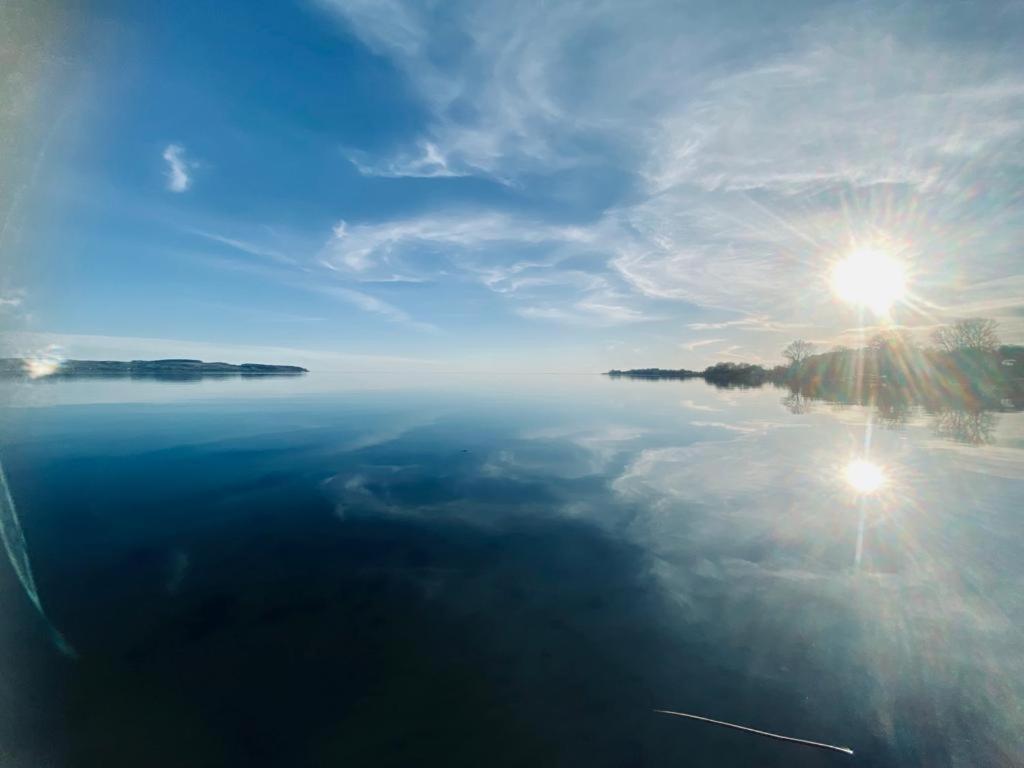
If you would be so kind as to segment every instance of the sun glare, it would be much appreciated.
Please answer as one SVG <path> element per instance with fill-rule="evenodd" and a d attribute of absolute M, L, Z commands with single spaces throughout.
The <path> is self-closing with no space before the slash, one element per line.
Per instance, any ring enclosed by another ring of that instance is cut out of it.
<path fill-rule="evenodd" d="M 23 366 L 26 373 L 32 379 L 39 378 L 51 375 L 55 373 L 60 369 L 61 363 L 60 359 L 52 357 L 30 357 L 23 360 Z"/>
<path fill-rule="evenodd" d="M 845 468 L 844 475 L 846 480 L 852 488 L 861 494 L 871 494 L 880 488 L 885 482 L 884 474 L 879 466 L 866 460 L 854 460 Z"/>
<path fill-rule="evenodd" d="M 893 304 L 904 296 L 906 279 L 904 266 L 882 250 L 866 249 L 853 252 L 835 266 L 832 273 L 832 288 L 838 297 L 849 303 L 867 307 L 877 314 L 886 314 Z"/>

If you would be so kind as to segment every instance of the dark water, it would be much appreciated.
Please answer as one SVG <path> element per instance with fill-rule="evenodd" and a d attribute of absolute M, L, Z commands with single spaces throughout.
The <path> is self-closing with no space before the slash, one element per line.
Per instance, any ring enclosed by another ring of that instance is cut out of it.
<path fill-rule="evenodd" d="M 1024 414 L 931 414 L 909 410 L 898 423 L 876 419 L 870 408 L 794 402 L 781 390 L 723 391 L 698 383 L 615 381 L 602 377 L 334 377 L 312 375 L 301 380 L 166 382 L 25 382 L 8 386 L 0 450 L 25 546 L 5 527 L 11 558 L 0 561 L 0 764 L 6 766 L 681 766 L 1017 766 L 1024 751 L 1024 519 Z M 855 749 L 855 758 L 810 750 L 653 714 L 652 707 L 680 710 Z M 864 450 L 887 477 L 878 493 L 859 498 L 842 473 Z M 44 619 L 15 570 L 29 568 Z M 863 514 L 862 561 L 854 559 Z"/>

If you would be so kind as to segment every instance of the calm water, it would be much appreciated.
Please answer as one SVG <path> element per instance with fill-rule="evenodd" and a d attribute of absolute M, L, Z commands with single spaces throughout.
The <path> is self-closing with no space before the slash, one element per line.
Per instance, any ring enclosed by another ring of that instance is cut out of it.
<path fill-rule="evenodd" d="M 1021 764 L 1024 727 L 1024 413 L 906 413 L 879 421 L 869 408 L 803 402 L 779 390 L 716 390 L 700 382 L 615 381 L 599 377 L 311 376 L 300 379 L 6 383 L 0 451 L 21 529 L 4 524 L 11 557 L 0 560 L 0 757 L 6 766 L 653 766 L 997 766 Z M 652 714 L 652 707 L 680 710 L 856 749 L 853 759 Z M 866 446 L 888 481 L 876 495 L 859 501 L 842 471 Z M 37 611 L 23 582 L 28 568 L 45 617 Z M 863 519 L 862 560 L 854 562 Z"/>

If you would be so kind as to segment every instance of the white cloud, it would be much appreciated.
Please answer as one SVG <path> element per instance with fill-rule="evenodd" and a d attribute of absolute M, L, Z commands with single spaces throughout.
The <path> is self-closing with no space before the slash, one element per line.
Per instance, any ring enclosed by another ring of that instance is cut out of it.
<path fill-rule="evenodd" d="M 687 323 L 686 328 L 697 331 L 735 329 L 747 331 L 776 333 L 787 332 L 804 326 L 799 323 L 783 323 L 772 320 L 766 317 L 745 317 L 736 320 L 713 322 L 703 322 Z"/>
<path fill-rule="evenodd" d="M 656 318 L 646 314 L 641 311 L 616 301 L 616 297 L 612 294 L 604 298 L 591 296 L 575 304 L 576 308 L 580 310 L 602 318 L 611 323 L 648 321 Z"/>
<path fill-rule="evenodd" d="M 286 264 L 295 264 L 297 259 L 277 249 L 248 241 L 198 229 L 187 229 L 190 233 L 219 244 L 227 246 L 232 249 L 255 256 Z"/>
<path fill-rule="evenodd" d="M 621 232 L 611 264 L 641 294 L 655 298 L 679 300 L 705 307 L 765 315 L 778 307 L 780 297 L 789 295 L 797 285 L 806 291 L 808 270 L 800 253 L 779 246 L 773 239 L 779 231 L 767 221 L 757 240 L 744 232 L 753 224 L 755 212 L 741 200 L 722 201 L 714 204 L 685 192 L 660 196 L 615 212 L 612 217 L 618 224 Z M 724 217 L 726 209 L 733 215 Z"/>
<path fill-rule="evenodd" d="M 364 311 L 381 316 L 391 322 L 407 326 L 419 331 L 432 332 L 437 332 L 437 327 L 429 323 L 416 320 L 403 310 L 380 299 L 360 291 L 343 287 L 321 286 L 318 290 L 327 295 L 339 298 Z"/>
<path fill-rule="evenodd" d="M 167 164 L 167 189 L 173 192 L 180 193 L 184 192 L 191 186 L 191 179 L 188 171 L 192 164 L 185 156 L 185 148 L 178 144 L 168 144 L 161 155 Z"/>
<path fill-rule="evenodd" d="M 362 175 L 389 178 L 411 177 L 432 178 L 466 176 L 467 172 L 459 172 L 451 168 L 447 159 L 435 143 L 428 141 L 421 141 L 413 152 L 401 154 L 381 160 L 375 159 L 366 153 L 358 151 L 349 151 L 349 159 Z"/>
<path fill-rule="evenodd" d="M 772 20 L 744 18 L 743 11 L 706 9 L 696 20 L 669 2 L 652 2 L 627 10 L 619 3 L 570 2 L 542 4 L 452 2 L 433 7 L 410 1 L 320 0 L 371 48 L 396 62 L 428 110 L 432 119 L 416 146 L 374 166 L 386 175 L 469 172 L 508 178 L 536 170 L 569 167 L 595 160 L 595 145 L 635 162 L 658 190 L 684 182 L 717 189 L 802 188 L 825 181 L 933 183 L 942 180 L 960 159 L 1001 152 L 1019 156 L 1020 113 L 1012 111 L 1024 97 L 1024 81 L 1012 55 L 988 49 L 956 49 L 918 34 L 914 16 L 882 5 L 818 10 L 780 8 Z M 437 57 L 440 46 L 458 53 Z M 742 54 L 730 49 L 742 40 Z"/>
<path fill-rule="evenodd" d="M 982 158 L 987 166 L 1023 158 L 1019 142 L 1024 126 L 1024 80 L 1012 59 L 990 50 L 949 50 L 949 46 L 894 30 L 896 20 L 877 15 L 866 24 L 844 15 L 805 25 L 791 49 L 710 81 L 695 100 L 663 118 L 647 175 L 658 190 L 684 183 L 712 189 L 801 191 L 826 184 L 909 184 L 922 188 L 960 187 L 964 160 Z"/>
<path fill-rule="evenodd" d="M 759 431 L 757 427 L 741 425 L 718 421 L 710 421 L 696 420 L 690 422 L 691 426 L 716 428 L 728 431 L 742 433 L 753 433 Z"/>
<path fill-rule="evenodd" d="M 703 339 L 682 344 L 681 346 L 688 351 L 693 351 L 701 347 L 707 346 L 725 341 L 725 339 L 719 338 L 713 338 L 711 339 Z"/>
<path fill-rule="evenodd" d="M 332 246 L 333 267 L 367 272 L 415 248 L 450 255 L 500 246 L 530 248 L 530 258 L 462 260 L 456 267 L 477 273 L 494 291 L 529 294 L 555 282 L 587 289 L 560 264 L 566 251 L 588 249 L 595 257 L 586 269 L 610 282 L 624 282 L 616 302 L 586 301 L 628 322 L 646 301 L 684 303 L 745 313 L 733 330 L 785 332 L 800 326 L 842 326 L 850 320 L 836 307 L 824 278 L 830 259 L 857 244 L 885 236 L 905 249 L 921 295 L 936 305 L 956 304 L 956 275 L 967 272 L 998 280 L 1010 272 L 1022 216 L 1009 193 L 974 206 L 965 191 L 1024 160 L 1024 79 L 1012 51 L 963 40 L 952 42 L 920 28 L 919 8 L 868 4 L 811 10 L 784 7 L 769 22 L 727 9 L 708 9 L 695 20 L 667 3 L 652 2 L 625 12 L 621 4 L 578 2 L 552 4 L 368 2 L 363 0 L 320 0 L 372 49 L 396 63 L 431 117 L 414 144 L 382 158 L 356 157 L 362 172 L 390 176 L 484 175 L 518 184 L 525 178 L 587 166 L 617 166 L 646 180 L 641 193 L 568 236 L 549 225 L 491 213 L 434 217 L 373 225 L 347 243 Z M 534 300 L 517 310 L 523 316 L 577 322 L 582 294 L 554 304 Z M 977 309 L 1012 312 L 1012 296 L 979 296 Z"/>
<path fill-rule="evenodd" d="M 947 320 L 972 316 L 983 316 L 999 318 L 1005 322 L 1020 318 L 1024 307 L 1024 274 L 1014 274 L 994 280 L 980 282 L 965 286 L 960 290 L 954 300 L 947 305 L 932 307 L 942 319 Z"/>
<path fill-rule="evenodd" d="M 354 274 L 366 273 L 383 268 L 388 274 L 412 252 L 421 263 L 424 252 L 452 256 L 505 246 L 541 245 L 554 246 L 588 242 L 594 235 L 585 228 L 554 225 L 490 211 L 453 211 L 374 223 L 351 224 L 342 220 L 333 229 L 333 236 L 325 246 L 322 256 L 323 263 L 333 269 Z"/>
<path fill-rule="evenodd" d="M 697 403 L 691 399 L 685 399 L 680 401 L 680 405 L 690 410 L 694 410 L 706 412 L 720 412 L 722 409 L 703 404 Z"/>
<path fill-rule="evenodd" d="M 0 292 L 0 313 L 16 311 L 23 305 L 27 292 L 23 289 L 11 289 Z"/>
<path fill-rule="evenodd" d="M 644 102 L 663 93 L 651 93 L 651 74 L 686 62 L 708 47 L 696 34 L 680 39 L 679 28 L 664 24 L 660 13 L 626 13 L 611 3 L 570 2 L 542 4 L 452 2 L 431 7 L 413 2 L 367 2 L 363 0 L 320 0 L 322 5 L 337 15 L 369 48 L 392 59 L 404 74 L 432 117 L 417 145 L 435 147 L 449 173 L 477 173 L 508 181 L 527 171 L 571 167 L 601 156 L 595 149 L 563 140 L 607 133 L 610 126 L 622 131 L 638 124 Z M 406 150 L 380 165 L 396 176 L 404 170 L 421 176 L 419 163 L 408 161 L 423 152 Z M 602 55 L 588 55 L 580 71 L 581 43 L 587 39 Z M 678 79 L 663 73 L 663 84 L 678 87 Z M 435 55 L 443 47 L 451 54 Z"/>
<path fill-rule="evenodd" d="M 554 306 L 535 306 L 531 305 L 519 307 L 515 310 L 518 315 L 528 319 L 553 321 L 573 326 L 592 327 L 604 327 L 629 323 L 648 322 L 659 318 L 648 315 L 639 310 L 619 304 L 607 303 L 592 299 L 586 299 L 575 303 L 566 308 Z"/>
<path fill-rule="evenodd" d="M 567 260 L 601 248 L 601 227 L 566 226 L 494 212 L 456 211 L 375 223 L 338 223 L 321 253 L 321 263 L 351 281 L 431 281 L 443 279 L 478 282 L 494 292 L 523 303 L 512 310 L 524 318 L 558 321 L 581 326 L 602 326 L 651 320 L 655 318 L 633 304 L 634 297 L 617 287 L 604 271 L 603 256 L 596 261 L 597 271 L 561 266 Z M 537 259 L 521 258 L 523 251 L 539 251 L 542 255 Z"/>

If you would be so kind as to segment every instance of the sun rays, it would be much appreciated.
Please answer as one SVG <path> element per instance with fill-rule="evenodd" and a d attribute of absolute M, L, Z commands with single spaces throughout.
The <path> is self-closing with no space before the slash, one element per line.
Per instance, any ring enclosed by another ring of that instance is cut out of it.
<path fill-rule="evenodd" d="M 831 274 L 831 285 L 836 296 L 847 303 L 868 308 L 877 315 L 887 315 L 895 303 L 905 298 L 907 285 L 905 265 L 881 249 L 861 249 L 851 253 L 835 265 Z"/>
<path fill-rule="evenodd" d="M 886 477 L 882 469 L 875 463 L 863 459 L 859 459 L 850 462 L 844 470 L 843 474 L 846 481 L 858 494 L 869 495 L 879 490 L 886 482 Z"/>

